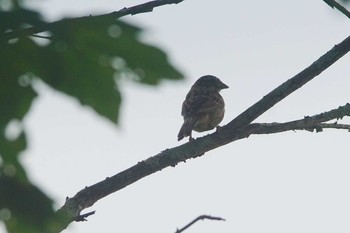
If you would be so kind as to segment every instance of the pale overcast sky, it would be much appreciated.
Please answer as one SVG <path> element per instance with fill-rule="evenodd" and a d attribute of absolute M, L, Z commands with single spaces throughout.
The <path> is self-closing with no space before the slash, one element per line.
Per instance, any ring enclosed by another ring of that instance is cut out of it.
<path fill-rule="evenodd" d="M 349 35 L 350 20 L 320 0 L 212 1 L 187 0 L 177 5 L 169 5 L 157 8 L 151 13 L 122 18 L 147 29 L 144 38 L 147 42 L 163 48 L 177 67 L 185 73 L 186 81 L 164 82 L 156 88 L 128 82 L 122 84 L 123 102 L 119 127 L 98 116 L 89 108 L 80 106 L 76 100 L 39 85 L 41 95 L 35 102 L 25 124 L 29 139 L 29 148 L 22 157 L 31 179 L 54 199 L 56 209 L 63 205 L 66 196 L 72 196 L 83 188 L 115 174 L 165 149 L 180 145 L 186 141 L 177 142 L 177 133 L 182 123 L 181 104 L 192 83 L 203 74 L 214 74 L 230 87 L 222 92 L 226 105 L 226 114 L 222 124 L 227 123 L 278 85 L 292 77 Z M 88 218 L 88 222 L 71 224 L 65 233 L 128 232 L 148 232 L 171 233 L 203 213 L 226 218 L 226 222 L 202 221 L 185 231 L 189 233 L 229 232 L 246 233 L 266 232 L 270 233 L 349 232 L 350 206 L 350 173 L 349 132 L 337 130 L 326 130 L 322 133 L 292 132 L 269 135 L 252 136 L 209 152 L 204 156 L 161 171 L 143 179 L 101 200 L 88 210 L 97 210 L 96 214 Z M 256 122 L 280 122 L 294 120 L 327 111 L 350 101 L 350 54 L 346 56 L 304 87 L 285 99 L 259 118 Z M 144 1 L 108 0 L 73 1 L 49 0 L 36 2 L 32 6 L 41 10 L 45 17 L 51 20 L 59 19 L 64 16 L 81 16 L 100 13 L 106 13 L 137 4 Z"/>

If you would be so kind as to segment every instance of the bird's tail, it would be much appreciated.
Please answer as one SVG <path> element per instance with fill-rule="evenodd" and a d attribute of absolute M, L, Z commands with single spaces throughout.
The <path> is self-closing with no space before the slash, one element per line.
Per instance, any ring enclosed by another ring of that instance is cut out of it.
<path fill-rule="evenodd" d="M 193 129 L 198 120 L 198 118 L 196 117 L 188 117 L 184 122 L 178 134 L 178 141 L 179 141 L 185 137 L 187 136 L 191 136 L 191 132 Z"/>

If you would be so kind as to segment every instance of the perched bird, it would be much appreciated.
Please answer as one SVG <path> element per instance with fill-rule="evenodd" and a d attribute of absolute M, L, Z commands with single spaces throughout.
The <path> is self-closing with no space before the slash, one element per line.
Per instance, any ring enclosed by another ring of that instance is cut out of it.
<path fill-rule="evenodd" d="M 201 132 L 213 129 L 221 122 L 224 116 L 225 108 L 225 104 L 223 99 L 221 95 L 219 94 L 220 90 L 228 88 L 229 87 L 216 77 L 211 75 L 205 75 L 198 79 L 191 88 L 187 95 L 185 100 L 182 105 L 182 109 L 181 114 L 183 116 L 184 122 L 178 134 L 178 141 L 189 135 L 191 141 L 192 139 L 192 130 L 199 132 Z"/>

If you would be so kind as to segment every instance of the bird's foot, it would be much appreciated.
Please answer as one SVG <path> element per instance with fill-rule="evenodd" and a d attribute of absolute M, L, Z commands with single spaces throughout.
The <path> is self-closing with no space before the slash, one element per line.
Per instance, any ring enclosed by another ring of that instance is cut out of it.
<path fill-rule="evenodd" d="M 221 126 L 217 126 L 216 128 L 216 132 L 221 132 L 219 131 L 223 128 Z"/>

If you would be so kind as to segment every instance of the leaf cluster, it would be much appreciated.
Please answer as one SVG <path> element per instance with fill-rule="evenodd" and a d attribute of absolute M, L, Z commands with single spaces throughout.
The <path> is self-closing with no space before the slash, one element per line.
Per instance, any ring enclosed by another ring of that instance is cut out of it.
<path fill-rule="evenodd" d="M 51 199 L 39 189 L 28 179 L 25 168 L 21 164 L 19 160 L 20 154 L 26 147 L 26 135 L 23 129 L 22 121 L 30 109 L 33 102 L 40 94 L 34 86 L 41 81 L 55 90 L 77 99 L 82 105 L 89 106 L 100 115 L 117 124 L 122 96 L 118 83 L 123 79 L 131 79 L 142 84 L 156 85 L 165 79 L 178 80 L 182 78 L 182 74 L 170 63 L 165 52 L 154 46 L 144 43 L 140 38 L 142 29 L 128 23 L 109 17 L 86 17 L 70 19 L 64 19 L 51 23 L 46 22 L 37 11 L 24 8 L 19 1 L 7 1 L 11 5 L 5 9 L 4 1 L 0 1 L 0 113 L 0 220 L 4 221 L 9 232 L 25 233 L 49 231 L 56 224 L 53 220 L 54 212 Z M 45 28 L 44 33 L 40 34 L 25 35 L 23 31 L 33 26 Z M 15 36 L 9 40 L 7 37 L 10 33 Z"/>

